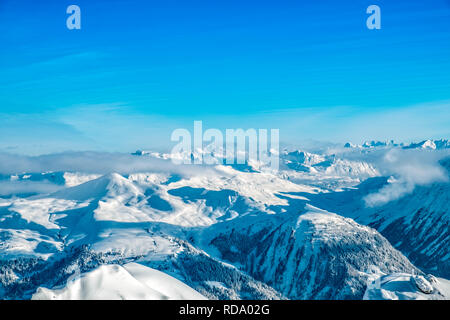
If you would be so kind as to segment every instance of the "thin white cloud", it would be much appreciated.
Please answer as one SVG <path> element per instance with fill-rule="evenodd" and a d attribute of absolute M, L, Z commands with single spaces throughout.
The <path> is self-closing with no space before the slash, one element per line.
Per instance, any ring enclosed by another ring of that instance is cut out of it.
<path fill-rule="evenodd" d="M 373 160 L 376 166 L 384 176 L 391 176 L 388 184 L 376 192 L 368 195 L 364 198 L 365 204 L 370 207 L 379 206 L 400 198 L 408 194 L 412 193 L 417 186 L 424 186 L 439 182 L 448 182 L 449 178 L 447 170 L 440 164 L 440 160 L 450 155 L 450 151 L 413 150 L 391 149 L 381 154 L 376 155 Z"/>

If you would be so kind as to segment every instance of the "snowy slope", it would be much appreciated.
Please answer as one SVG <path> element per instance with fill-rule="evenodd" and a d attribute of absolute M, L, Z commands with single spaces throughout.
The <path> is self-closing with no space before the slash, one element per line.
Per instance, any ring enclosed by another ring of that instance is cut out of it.
<path fill-rule="evenodd" d="M 381 207 L 368 210 L 364 216 L 360 216 L 357 220 L 376 228 L 392 242 L 394 246 L 406 254 L 413 263 L 427 271 L 450 279 L 450 206 L 450 184 L 438 184 L 427 187 L 417 187 L 413 193 Z"/>
<path fill-rule="evenodd" d="M 383 205 L 372 207 L 367 207 L 364 200 L 368 195 L 376 192 L 386 185 L 386 178 L 377 178 L 364 182 L 355 188 L 340 192 L 312 195 L 307 195 L 312 204 L 353 219 L 359 223 L 370 226 L 376 229 L 391 242 L 393 246 L 406 255 L 413 264 L 424 270 L 446 278 L 450 278 L 450 205 L 450 183 L 435 183 L 428 186 L 417 186 L 411 193 Z"/>
<path fill-rule="evenodd" d="M 91 271 L 68 280 L 65 287 L 51 290 L 44 288 L 38 288 L 37 292 L 33 295 L 32 299 L 37 300 L 143 300 L 165 300 L 169 299 L 186 300 L 186 299 L 199 300 L 206 298 L 180 281 L 161 272 L 135 263 L 130 263 L 122 266 L 113 264 L 109 265 L 103 265 Z"/>
<path fill-rule="evenodd" d="M 397 274 L 383 275 L 372 279 L 364 295 L 364 300 L 450 300 L 450 281 L 442 278 L 438 278 L 431 276 L 421 276 L 402 273 L 395 273 Z"/>

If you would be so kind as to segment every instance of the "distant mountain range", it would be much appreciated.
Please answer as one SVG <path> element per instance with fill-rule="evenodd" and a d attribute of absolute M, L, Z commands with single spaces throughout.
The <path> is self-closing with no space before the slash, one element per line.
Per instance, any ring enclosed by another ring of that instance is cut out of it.
<path fill-rule="evenodd" d="M 442 149 L 446 149 L 450 148 L 450 141 L 446 139 L 442 139 L 438 140 L 424 140 L 420 142 L 407 144 L 401 143 L 396 143 L 392 140 L 388 141 L 367 141 L 360 145 L 355 145 L 349 142 L 344 145 L 344 147 L 349 148 L 366 148 L 389 147 L 401 147 L 405 149 L 432 149 L 436 150 Z"/>

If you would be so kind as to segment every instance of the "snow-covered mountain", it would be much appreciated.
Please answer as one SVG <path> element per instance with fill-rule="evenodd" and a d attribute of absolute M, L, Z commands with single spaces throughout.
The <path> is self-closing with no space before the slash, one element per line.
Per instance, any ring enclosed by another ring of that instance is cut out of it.
<path fill-rule="evenodd" d="M 380 177 L 367 180 L 354 188 L 340 192 L 324 193 L 308 196 L 313 204 L 351 218 L 360 223 L 375 228 L 391 242 L 394 247 L 398 249 L 409 258 L 411 262 L 423 270 L 450 279 L 450 206 L 450 184 L 446 182 L 438 182 L 423 186 L 418 186 L 410 193 L 382 205 L 373 207 L 367 207 L 364 200 L 371 194 L 389 184 L 388 179 Z M 441 163 L 450 172 L 450 161 L 446 160 Z"/>
<path fill-rule="evenodd" d="M 184 300 L 188 299 L 197 300 L 204 300 L 206 298 L 180 281 L 157 270 L 146 267 L 136 263 L 129 263 L 122 266 L 114 264 L 102 265 L 91 271 L 69 279 L 64 287 L 52 290 L 40 287 L 32 297 L 35 300 L 170 300 Z"/>
<path fill-rule="evenodd" d="M 416 269 L 401 253 L 396 250 L 375 230 L 359 225 L 352 220 L 307 205 L 302 212 L 271 216 L 240 218 L 206 230 L 209 236 L 203 239 L 205 245 L 217 250 L 218 256 L 226 261 L 237 265 L 255 278 L 268 284 L 290 299 L 359 299 L 363 297 L 369 277 L 373 273 L 409 272 Z"/>
<path fill-rule="evenodd" d="M 446 139 L 442 139 L 438 140 L 426 140 L 416 143 L 412 143 L 406 146 L 403 147 L 406 149 L 430 149 L 434 150 L 438 149 L 446 149 L 450 148 L 450 141 Z"/>
<path fill-rule="evenodd" d="M 304 172 L 311 173 L 316 176 L 331 177 L 335 179 L 342 177 L 351 177 L 361 179 L 374 176 L 378 176 L 380 173 L 370 164 L 364 161 L 360 161 L 344 159 L 339 157 L 334 154 L 322 155 L 296 150 L 296 151 L 284 153 L 281 158 L 285 166 L 295 172 L 299 173 Z M 291 172 L 282 167 L 287 174 Z"/>
<path fill-rule="evenodd" d="M 193 169 L 188 167 L 175 170 L 139 169 L 123 172 L 63 171 L 45 172 L 3 172 L 0 178 L 0 299 L 48 299 L 141 298 L 156 299 L 205 297 L 211 299 L 278 299 L 447 298 L 444 288 L 450 275 L 449 228 L 450 214 L 448 210 L 450 191 L 448 179 L 423 179 L 435 167 L 450 168 L 449 161 L 433 162 L 446 156 L 445 150 L 404 149 L 393 143 L 379 146 L 375 143 L 369 150 L 354 147 L 319 151 L 285 151 L 280 156 L 280 171 L 265 170 L 264 165 L 250 162 L 243 166 L 218 165 Z M 408 182 L 408 189 L 392 196 L 389 201 L 373 206 L 367 204 L 367 198 L 398 180 Z M 431 293 L 423 292 L 413 295 L 401 293 L 418 277 L 433 279 L 428 273 L 438 276 Z M 143 163 L 155 158 L 170 163 L 171 156 L 160 153 L 140 152 L 132 156 Z M 392 165 L 390 149 L 409 153 L 400 159 L 405 163 Z M 421 160 L 409 164 L 412 155 Z M 373 281 L 381 284 L 381 288 L 370 286 Z M 424 166 L 424 170 L 414 167 L 416 162 Z"/>

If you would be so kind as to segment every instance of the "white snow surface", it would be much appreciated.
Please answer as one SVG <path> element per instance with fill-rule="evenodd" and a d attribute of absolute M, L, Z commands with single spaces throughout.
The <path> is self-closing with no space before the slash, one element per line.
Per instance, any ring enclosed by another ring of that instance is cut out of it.
<path fill-rule="evenodd" d="M 371 280 L 364 295 L 364 300 L 450 300 L 450 281 L 442 278 L 429 277 L 431 281 L 422 276 L 403 273 L 394 273 L 396 274 L 383 275 Z"/>
<path fill-rule="evenodd" d="M 196 291 L 178 280 L 160 271 L 135 263 L 129 263 L 122 266 L 116 264 L 108 265 L 103 265 L 87 273 L 82 274 L 68 280 L 64 287 L 51 289 L 40 287 L 32 297 L 33 300 L 205 300 L 206 298 Z"/>

